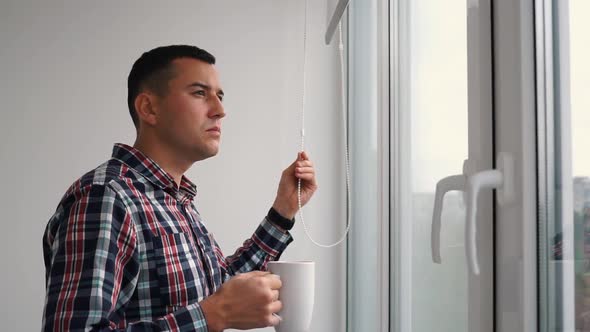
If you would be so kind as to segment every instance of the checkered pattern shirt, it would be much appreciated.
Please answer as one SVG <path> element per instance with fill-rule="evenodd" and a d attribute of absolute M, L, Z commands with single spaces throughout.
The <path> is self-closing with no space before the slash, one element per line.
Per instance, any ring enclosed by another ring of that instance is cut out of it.
<path fill-rule="evenodd" d="M 43 331 L 207 331 L 207 323 L 198 302 L 212 294 L 233 275 L 254 270 L 265 270 L 267 261 L 276 260 L 292 240 L 292 235 L 279 229 L 265 217 L 253 235 L 233 255 L 225 257 L 211 233 L 207 231 L 193 203 L 197 188 L 184 176 L 178 188 L 170 175 L 137 149 L 121 144 L 115 144 L 111 159 L 79 179 L 68 189 L 48 223 L 43 239 L 43 247 L 46 272 L 46 295 L 42 327 Z"/>

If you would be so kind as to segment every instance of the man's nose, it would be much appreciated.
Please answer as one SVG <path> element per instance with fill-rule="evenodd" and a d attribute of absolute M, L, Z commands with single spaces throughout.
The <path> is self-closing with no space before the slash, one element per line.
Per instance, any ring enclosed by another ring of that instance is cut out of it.
<path fill-rule="evenodd" d="M 224 107 L 219 97 L 215 96 L 214 98 L 210 98 L 212 99 L 211 104 L 211 108 L 209 114 L 210 117 L 215 118 L 221 118 L 225 117 L 226 113 L 225 115 Z"/>

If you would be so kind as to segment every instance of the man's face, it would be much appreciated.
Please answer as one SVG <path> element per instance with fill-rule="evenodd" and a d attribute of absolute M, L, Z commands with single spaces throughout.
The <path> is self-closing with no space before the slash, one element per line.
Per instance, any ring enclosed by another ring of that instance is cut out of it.
<path fill-rule="evenodd" d="M 193 162 L 208 158 L 218 153 L 221 134 L 221 120 L 225 115 L 222 103 L 223 92 L 220 86 L 217 70 L 214 66 L 205 62 L 190 58 L 182 58 L 172 61 L 175 68 L 175 77 L 168 82 L 168 90 L 166 95 L 158 100 L 158 119 L 156 127 L 156 133 L 163 142 L 185 158 Z"/>

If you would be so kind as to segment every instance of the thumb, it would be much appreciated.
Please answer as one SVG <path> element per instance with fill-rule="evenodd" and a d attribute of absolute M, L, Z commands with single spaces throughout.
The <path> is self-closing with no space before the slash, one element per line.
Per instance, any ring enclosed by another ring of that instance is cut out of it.
<path fill-rule="evenodd" d="M 307 153 L 304 151 L 300 151 L 298 154 L 297 160 L 307 160 L 309 159 Z"/>
<path fill-rule="evenodd" d="M 248 278 L 262 276 L 264 276 L 271 273 L 267 271 L 252 271 L 250 272 L 242 273 L 241 275 Z"/>

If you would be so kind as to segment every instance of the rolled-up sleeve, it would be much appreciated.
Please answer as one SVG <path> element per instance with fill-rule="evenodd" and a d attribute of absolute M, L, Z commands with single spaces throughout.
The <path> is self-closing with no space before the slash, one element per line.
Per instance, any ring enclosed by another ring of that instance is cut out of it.
<path fill-rule="evenodd" d="M 266 266 L 269 261 L 278 260 L 286 248 L 294 240 L 289 232 L 280 229 L 266 218 L 264 218 L 257 228 L 252 236 L 244 242 L 242 246 L 235 251 L 231 256 L 223 257 L 220 250 L 215 250 L 218 254 L 218 259 L 227 270 L 230 275 L 258 270 L 266 270 Z"/>

